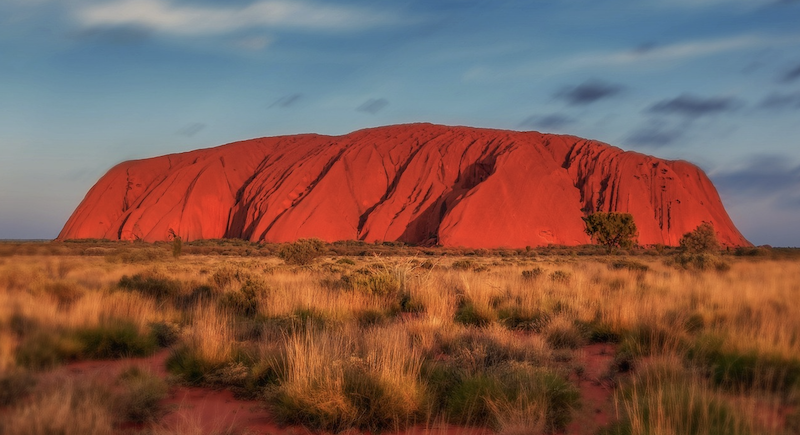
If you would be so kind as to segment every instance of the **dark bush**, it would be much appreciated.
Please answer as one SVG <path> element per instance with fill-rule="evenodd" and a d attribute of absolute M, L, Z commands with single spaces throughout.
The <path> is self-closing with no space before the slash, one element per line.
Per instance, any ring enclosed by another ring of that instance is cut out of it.
<path fill-rule="evenodd" d="M 455 270 L 469 270 L 474 269 L 476 265 L 474 261 L 472 260 L 464 259 L 466 260 L 459 260 L 455 261 L 451 264 L 451 268 Z"/>
<path fill-rule="evenodd" d="M 141 423 L 155 421 L 164 411 L 160 402 L 167 396 L 168 386 L 165 381 L 155 375 L 142 370 L 134 365 L 120 374 L 118 381 L 121 387 L 121 391 L 116 397 L 116 408 L 126 421 Z"/>
<path fill-rule="evenodd" d="M 522 273 L 522 277 L 527 280 L 533 280 L 538 278 L 543 275 L 544 271 L 542 268 L 538 267 L 528 270 L 523 270 Z"/>
<path fill-rule="evenodd" d="M 454 321 L 465 325 L 484 326 L 489 324 L 493 319 L 492 313 L 485 309 L 481 309 L 475 305 L 472 301 L 465 300 L 460 303 L 455 315 Z"/>
<path fill-rule="evenodd" d="M 649 266 L 645 264 L 636 261 L 630 260 L 621 260 L 612 262 L 609 266 L 611 269 L 618 270 L 629 270 L 633 272 L 646 272 L 649 270 Z"/>
<path fill-rule="evenodd" d="M 219 301 L 220 307 L 226 309 L 239 316 L 252 318 L 258 313 L 260 301 L 260 297 L 267 291 L 263 282 L 253 278 L 246 281 L 239 290 L 229 292 L 224 294 Z"/>
<path fill-rule="evenodd" d="M 507 328 L 523 330 L 535 332 L 541 332 L 550 321 L 552 317 L 547 313 L 540 310 L 527 310 L 517 305 L 499 309 L 497 313 L 501 324 Z"/>
<path fill-rule="evenodd" d="M 287 264 L 294 265 L 306 265 L 310 264 L 326 253 L 327 249 L 324 243 L 318 239 L 301 239 L 296 242 L 282 245 L 278 252 L 278 257 L 284 260 Z"/>
<path fill-rule="evenodd" d="M 173 324 L 164 322 L 155 322 L 150 324 L 151 331 L 152 335 L 159 347 L 167 347 L 177 342 L 180 336 L 180 332 L 177 326 Z"/>
<path fill-rule="evenodd" d="M 176 297 L 180 292 L 182 287 L 180 281 L 170 279 L 163 275 L 154 271 L 139 273 L 132 276 L 123 275 L 118 284 L 118 287 L 128 290 L 137 291 L 148 297 L 152 297 L 158 300 L 164 300 Z"/>
<path fill-rule="evenodd" d="M 120 358 L 136 356 L 147 356 L 156 350 L 158 343 L 154 335 L 141 335 L 136 325 L 126 321 L 116 321 L 110 320 L 96 327 L 76 331 L 76 336 L 82 344 L 82 356 L 99 359 L 108 358 Z"/>
<path fill-rule="evenodd" d="M 0 371 L 0 407 L 4 407 L 14 405 L 25 398 L 33 389 L 36 383 L 36 379 L 29 371 L 22 369 L 11 369 L 13 370 Z"/>
<path fill-rule="evenodd" d="M 690 232 L 683 235 L 679 242 L 680 249 L 684 252 L 693 254 L 706 253 L 711 253 L 719 251 L 720 247 L 717 238 L 715 229 L 711 223 L 704 222 Z"/>
<path fill-rule="evenodd" d="M 62 332 L 53 331 L 51 332 L 37 331 L 30 334 L 26 335 L 17 348 L 16 356 L 16 360 L 19 365 L 26 368 L 34 370 L 38 370 L 50 368 L 68 361 L 76 360 L 81 354 L 83 346 L 81 342 L 74 337 Z"/>
<path fill-rule="evenodd" d="M 556 270 L 550 274 L 550 279 L 552 282 L 566 284 L 571 280 L 571 274 L 568 272 L 560 270 Z"/>

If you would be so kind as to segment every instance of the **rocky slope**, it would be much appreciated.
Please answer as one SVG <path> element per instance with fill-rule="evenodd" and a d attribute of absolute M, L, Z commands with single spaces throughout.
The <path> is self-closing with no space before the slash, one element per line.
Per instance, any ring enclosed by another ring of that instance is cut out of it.
<path fill-rule="evenodd" d="M 730 220 L 713 185 L 700 169 L 684 161 L 669 161 L 570 136 L 421 124 L 371 128 L 341 136 L 301 135 L 255 139 L 201 150 L 121 163 L 110 170 L 91 189 L 65 225 L 58 239 L 96 238 L 157 241 L 179 235 L 185 240 L 217 238 L 241 238 L 253 241 L 283 242 L 312 236 L 325 240 L 398 240 L 416 244 L 436 244 L 479 248 L 540 246 L 551 244 L 575 245 L 589 243 L 581 217 L 593 211 L 632 212 L 639 229 L 639 243 L 676 245 L 681 236 L 706 220 L 714 224 L 722 243 L 729 246 L 749 245 Z"/>

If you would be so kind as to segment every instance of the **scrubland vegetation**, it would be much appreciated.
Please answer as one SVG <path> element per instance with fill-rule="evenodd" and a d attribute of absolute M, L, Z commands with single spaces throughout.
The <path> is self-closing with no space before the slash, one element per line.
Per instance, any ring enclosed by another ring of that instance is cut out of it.
<path fill-rule="evenodd" d="M 756 248 L 723 254 L 663 249 L 621 251 L 612 256 L 595 247 L 476 251 L 359 244 L 276 246 L 231 242 L 182 243 L 180 255 L 172 255 L 174 246 L 96 242 L 0 245 L 0 434 L 196 433 L 162 427 L 158 420 L 169 411 L 162 401 L 176 384 L 229 389 L 239 397 L 257 400 L 276 422 L 322 431 L 367 430 L 375 432 L 444 424 L 485 428 L 504 434 L 562 433 L 577 414 L 594 412 L 579 386 L 586 373 L 584 349 L 593 343 L 607 343 L 614 357 L 597 381 L 610 387 L 611 422 L 580 433 L 623 434 L 791 434 L 800 431 L 800 261 L 793 252 Z M 133 367 L 107 381 L 79 382 L 59 368 L 78 361 L 150 356 L 165 351 L 168 378 Z"/>

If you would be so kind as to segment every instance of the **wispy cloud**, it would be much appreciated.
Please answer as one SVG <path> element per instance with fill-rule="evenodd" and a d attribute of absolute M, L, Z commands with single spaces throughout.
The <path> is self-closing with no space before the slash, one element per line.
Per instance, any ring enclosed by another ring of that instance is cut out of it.
<path fill-rule="evenodd" d="M 376 114 L 385 108 L 389 103 L 387 99 L 381 98 L 376 99 L 369 99 L 355 109 L 360 112 L 364 112 L 372 114 Z"/>
<path fill-rule="evenodd" d="M 783 74 L 781 81 L 785 83 L 789 83 L 794 81 L 800 78 L 800 63 L 794 67 Z"/>
<path fill-rule="evenodd" d="M 662 120 L 650 120 L 652 121 L 632 132 L 626 141 L 629 145 L 658 148 L 675 144 L 678 140 L 682 138 L 689 126 L 684 124 L 678 125 L 672 125 Z"/>
<path fill-rule="evenodd" d="M 749 158 L 747 164 L 737 169 L 713 174 L 714 181 L 724 188 L 736 192 L 760 195 L 766 195 L 782 193 L 791 193 L 796 197 L 800 184 L 800 166 L 792 166 L 786 163 L 792 160 L 790 156 L 784 155 L 756 155 Z"/>
<path fill-rule="evenodd" d="M 740 10 L 749 10 L 771 6 L 788 5 L 798 3 L 798 0 L 654 0 L 654 3 L 661 7 L 668 8 L 695 9 L 701 9 L 715 7 L 736 8 Z"/>
<path fill-rule="evenodd" d="M 738 100 L 732 97 L 709 97 L 707 98 L 695 96 L 688 94 L 683 94 L 675 98 L 661 101 L 654 104 L 648 109 L 648 112 L 658 114 L 674 114 L 687 116 L 695 118 L 701 116 L 733 111 L 741 107 L 742 103 Z"/>
<path fill-rule="evenodd" d="M 576 86 L 564 88 L 554 94 L 555 98 L 563 100 L 572 105 L 587 105 L 603 99 L 609 98 L 617 95 L 623 91 L 623 87 L 619 85 L 608 83 L 598 80 L 590 80 Z"/>
<path fill-rule="evenodd" d="M 576 122 L 576 120 L 563 114 L 557 113 L 553 113 L 545 115 L 534 115 L 527 118 L 520 123 L 518 127 L 527 128 L 539 128 L 551 130 L 556 130 L 561 129 Z"/>
<path fill-rule="evenodd" d="M 760 107 L 770 109 L 800 109 L 800 92 L 791 92 L 787 93 L 773 93 L 764 98 L 760 104 Z"/>
<path fill-rule="evenodd" d="M 638 63 L 648 63 L 662 61 L 674 61 L 740 50 L 788 44 L 800 44 L 800 35 L 796 35 L 784 37 L 771 37 L 755 35 L 741 35 L 717 39 L 688 41 L 662 45 L 651 43 L 630 50 L 600 53 L 590 53 L 580 54 L 567 60 L 567 64 L 577 67 L 586 66 L 623 66 Z"/>
<path fill-rule="evenodd" d="M 275 107 L 282 108 L 288 108 L 296 104 L 304 96 L 298 92 L 293 94 L 287 95 L 280 98 L 270 105 L 269 108 Z"/>
<path fill-rule="evenodd" d="M 543 74 L 558 75 L 571 71 L 592 69 L 623 69 L 629 71 L 633 68 L 659 68 L 670 67 L 679 62 L 730 52 L 772 47 L 800 45 L 800 33 L 780 36 L 767 36 L 752 34 L 746 34 L 720 38 L 682 41 L 666 44 L 660 44 L 649 42 L 627 50 L 582 52 L 562 57 L 544 59 L 510 68 L 498 69 L 488 65 L 476 66 L 465 72 L 462 79 L 469 81 L 488 79 L 504 79 L 518 77 L 527 78 Z"/>
<path fill-rule="evenodd" d="M 89 27 L 120 26 L 139 26 L 161 32 L 180 35 L 222 34 L 244 29 L 264 27 L 289 28 L 311 30 L 342 31 L 359 30 L 382 25 L 399 23 L 400 19 L 391 14 L 360 8 L 344 6 L 337 6 L 301 0 L 259 0 L 244 6 L 192 6 L 168 0 L 114 0 L 97 3 L 87 3 L 78 9 L 77 18 L 82 26 Z"/>

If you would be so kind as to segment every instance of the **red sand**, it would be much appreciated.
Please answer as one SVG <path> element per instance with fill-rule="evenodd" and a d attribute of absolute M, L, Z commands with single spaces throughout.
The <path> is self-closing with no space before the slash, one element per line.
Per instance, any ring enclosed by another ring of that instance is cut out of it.
<path fill-rule="evenodd" d="M 578 353 L 578 362 L 583 364 L 585 370 L 581 377 L 572 379 L 577 385 L 581 393 L 581 408 L 575 411 L 572 421 L 568 424 L 563 433 L 571 435 L 585 435 L 595 434 L 602 427 L 606 426 L 614 419 L 612 403 L 613 381 L 604 379 L 608 373 L 615 351 L 615 346 L 608 344 L 592 344 L 581 349 Z"/>
<path fill-rule="evenodd" d="M 684 161 L 667 161 L 571 136 L 420 124 L 410 124 L 362 130 L 341 136 L 302 135 L 255 139 L 202 150 L 120 163 L 99 180 L 71 216 L 58 239 L 95 238 L 154 241 L 169 240 L 174 233 L 186 241 L 214 238 L 241 238 L 253 241 L 283 242 L 312 237 L 328 240 L 402 241 L 410 243 L 479 248 L 589 244 L 581 217 L 592 211 L 632 212 L 639 229 L 639 243 L 676 245 L 682 235 L 707 220 L 715 226 L 720 240 L 726 246 L 749 245 L 729 218 L 712 183 L 700 169 Z"/>

